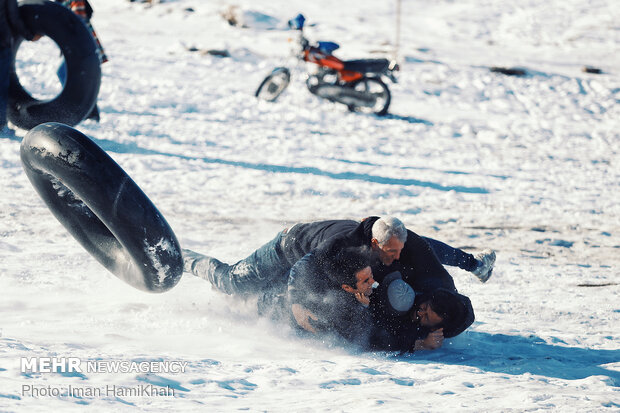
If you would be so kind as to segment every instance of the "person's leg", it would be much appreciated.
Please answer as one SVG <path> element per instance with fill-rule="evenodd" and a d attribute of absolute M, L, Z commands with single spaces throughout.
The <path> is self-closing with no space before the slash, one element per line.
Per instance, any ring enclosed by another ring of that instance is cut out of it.
<path fill-rule="evenodd" d="M 12 52 L 10 47 L 6 48 L 0 49 L 0 131 L 7 125 L 7 117 L 8 93 L 10 69 L 11 69 Z"/>
<path fill-rule="evenodd" d="M 475 256 L 476 260 L 479 262 L 478 267 L 471 272 L 479 278 L 481 282 L 485 283 L 489 279 L 492 274 L 493 269 L 496 258 L 496 254 L 494 250 L 486 249 Z"/>
<path fill-rule="evenodd" d="M 279 233 L 275 238 L 258 249 L 249 256 L 233 265 L 226 264 L 216 259 L 185 249 L 183 250 L 184 260 L 184 270 L 211 282 L 215 288 L 229 295 L 242 295 L 247 296 L 260 294 L 267 290 L 280 287 L 284 288 L 286 284 L 286 275 L 290 267 L 286 259 L 282 259 L 281 246 L 282 233 Z"/>
<path fill-rule="evenodd" d="M 491 250 L 485 250 L 474 256 L 459 249 L 450 246 L 440 241 L 426 237 L 422 237 L 431 248 L 441 263 L 445 265 L 458 267 L 474 274 L 484 283 L 489 279 L 492 274 L 493 269 L 496 258 L 495 252 Z"/>
<path fill-rule="evenodd" d="M 474 271 L 478 266 L 478 262 L 474 256 L 459 249 L 453 247 L 440 241 L 426 237 L 422 237 L 429 245 L 441 263 L 445 265 L 458 267 L 470 272 Z"/>
<path fill-rule="evenodd" d="M 98 123 L 99 121 L 100 123 L 100 113 L 97 104 L 95 104 L 95 105 L 86 119 L 93 120 Z"/>

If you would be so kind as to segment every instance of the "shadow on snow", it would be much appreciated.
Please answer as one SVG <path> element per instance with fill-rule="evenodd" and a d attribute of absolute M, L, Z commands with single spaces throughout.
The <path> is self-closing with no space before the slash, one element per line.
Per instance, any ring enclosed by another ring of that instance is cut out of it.
<path fill-rule="evenodd" d="M 620 372 L 600 367 L 604 364 L 620 362 L 620 349 L 612 350 L 600 350 L 549 344 L 537 336 L 528 337 L 468 331 L 463 336 L 444 346 L 444 348 L 431 353 L 425 352 L 397 356 L 399 360 L 415 363 L 437 363 L 468 366 L 489 372 L 513 375 L 528 374 L 568 380 L 578 380 L 593 376 L 606 376 L 607 385 L 620 388 Z"/>
<path fill-rule="evenodd" d="M 106 151 L 118 153 L 124 153 L 148 155 L 158 155 L 171 157 L 175 157 L 186 160 L 197 160 L 213 164 L 219 164 L 277 173 L 290 173 L 309 174 L 319 176 L 324 176 L 332 179 L 345 180 L 358 180 L 373 183 L 392 185 L 413 186 L 425 187 L 443 191 L 453 191 L 461 193 L 472 193 L 483 194 L 490 193 L 487 189 L 479 187 L 455 186 L 446 186 L 431 182 L 412 179 L 394 178 L 386 177 L 375 175 L 352 172 L 345 172 L 337 173 L 326 171 L 313 167 L 300 167 L 254 163 L 240 161 L 236 161 L 207 157 L 194 157 L 157 151 L 140 147 L 134 144 L 123 144 L 108 140 L 97 139 L 91 137 L 100 147 Z"/>

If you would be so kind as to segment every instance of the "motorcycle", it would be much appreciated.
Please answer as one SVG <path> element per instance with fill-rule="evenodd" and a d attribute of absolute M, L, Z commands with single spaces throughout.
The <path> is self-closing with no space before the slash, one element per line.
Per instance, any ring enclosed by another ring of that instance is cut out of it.
<path fill-rule="evenodd" d="M 328 100 L 346 105 L 350 111 L 357 111 L 367 113 L 374 113 L 379 116 L 386 115 L 391 101 L 391 93 L 383 79 L 388 79 L 397 84 L 394 72 L 399 70 L 398 63 L 385 59 L 372 59 L 350 60 L 344 61 L 334 56 L 333 52 L 339 48 L 338 43 L 321 41 L 314 44 L 310 43 L 303 33 L 305 17 L 300 14 L 288 22 L 290 28 L 298 31 L 298 42 L 299 48 L 295 56 L 296 60 L 317 65 L 312 73 L 308 73 L 305 83 L 309 91 L 317 96 Z M 255 93 L 256 98 L 272 102 L 276 100 L 284 91 L 290 83 L 291 71 L 288 67 L 276 67 L 261 83 Z"/>

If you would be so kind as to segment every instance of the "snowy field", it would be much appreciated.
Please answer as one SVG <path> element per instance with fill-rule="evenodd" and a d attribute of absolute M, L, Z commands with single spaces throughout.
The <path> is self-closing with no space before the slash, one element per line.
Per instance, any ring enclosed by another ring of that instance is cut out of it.
<path fill-rule="evenodd" d="M 470 297 L 477 315 L 473 327 L 438 350 L 407 355 L 364 353 L 294 336 L 292 330 L 258 317 L 253 306 L 215 292 L 207 282 L 186 275 L 172 291 L 154 296 L 134 289 L 105 270 L 57 222 L 28 181 L 19 160 L 19 139 L 0 138 L 0 411 L 326 411 L 550 411 L 577 412 L 620 411 L 620 114 L 620 9 L 616 0 L 471 0 L 403 1 L 399 83 L 392 85 L 391 115 L 384 118 L 347 112 L 346 107 L 320 100 L 305 90 L 301 71 L 294 71 L 291 85 L 277 103 L 257 102 L 252 95 L 263 77 L 288 56 L 290 32 L 283 30 L 286 20 L 303 11 L 309 21 L 308 38 L 340 42 L 340 58 L 380 57 L 391 51 L 395 40 L 396 2 L 304 0 L 174 1 L 147 6 L 122 0 L 92 0 L 95 27 L 111 61 L 105 64 L 99 100 L 101 123 L 86 121 L 78 125 L 126 170 L 164 214 L 183 246 L 234 263 L 294 222 L 391 214 L 401 218 L 412 231 L 473 251 L 491 247 L 499 254 L 493 277 L 484 285 L 462 270 L 449 268 L 461 293 Z M 21 359 L 29 357 L 75 357 L 85 362 L 182 363 L 183 371 L 104 371 L 40 373 L 21 372 Z M 22 81 L 35 91 L 51 91 L 58 51 L 44 39 L 38 44 L 24 44 L 20 52 Z M 220 13 L 235 3 L 245 12 L 247 28 L 229 26 Z M 106 388 L 133 389 L 172 389 L 173 395 L 106 394 Z M 491 66 L 523 68 L 528 76 L 515 77 L 489 72 Z M 210 49 L 229 50 L 226 59 L 202 52 Z M 583 72 L 585 65 L 602 69 L 602 75 Z M 256 11 L 274 19 L 260 19 Z"/>

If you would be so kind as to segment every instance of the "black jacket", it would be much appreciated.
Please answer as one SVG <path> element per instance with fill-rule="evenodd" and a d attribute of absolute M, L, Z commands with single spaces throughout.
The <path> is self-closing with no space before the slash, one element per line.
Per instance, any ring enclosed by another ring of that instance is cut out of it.
<path fill-rule="evenodd" d="M 307 223 L 300 223 L 295 225 L 286 232 L 285 241 L 282 247 L 284 255 L 289 262 L 291 266 L 293 265 L 308 253 L 323 245 L 327 241 L 334 238 L 345 236 L 355 229 L 360 223 L 352 220 L 330 220 Z"/>
<path fill-rule="evenodd" d="M 289 304 L 299 304 L 311 311 L 319 318 L 316 327 L 320 330 L 332 330 L 348 340 L 378 350 L 412 351 L 416 339 L 425 337 L 429 331 L 420 328 L 412 321 L 402 319 L 390 319 L 375 315 L 374 322 L 367 308 L 361 312 L 359 304 L 352 295 L 345 292 L 328 278 L 324 265 L 340 250 L 350 247 L 370 246 L 372 238 L 372 226 L 379 217 L 371 217 L 359 222 L 348 220 L 323 221 L 305 224 L 297 224 L 287 232 L 283 248 L 283 253 L 292 265 L 288 281 L 287 299 Z M 431 291 L 441 287 L 457 292 L 453 280 L 441 264 L 430 247 L 420 236 L 408 230 L 407 239 L 399 260 L 388 266 L 383 265 L 377 258 L 372 268 L 374 278 L 380 283 L 387 274 L 396 271 L 400 272 L 403 279 L 419 292 Z M 374 293 L 371 297 L 371 309 L 376 309 L 373 305 L 377 299 Z M 337 298 L 343 299 L 339 304 Z"/>
<path fill-rule="evenodd" d="M 315 252 L 311 252 L 303 257 L 291 270 L 289 278 L 288 303 L 299 304 L 317 316 L 317 321 L 310 320 L 317 331 L 323 333 L 335 333 L 349 342 L 357 344 L 363 347 L 367 347 L 372 326 L 372 321 L 369 310 L 358 302 L 353 294 L 345 292 L 340 286 L 329 280 Z"/>
<path fill-rule="evenodd" d="M 441 287 L 456 290 L 452 277 L 445 269 L 428 244 L 419 235 L 407 229 L 407 239 L 399 259 L 389 266 L 385 266 L 377 259 L 372 267 L 374 279 L 380 283 L 387 274 L 397 271 L 401 273 L 403 280 L 410 284 L 415 291 L 426 291 Z M 328 243 L 323 244 L 322 248 L 333 250 L 329 254 L 336 250 L 350 246 L 358 246 L 365 245 L 370 247 L 372 238 L 372 227 L 379 217 L 369 217 L 358 224 L 356 228 L 349 233 L 329 240 Z"/>
<path fill-rule="evenodd" d="M 321 265 L 325 259 L 335 256 L 338 251 L 348 247 L 370 246 L 372 238 L 372 226 L 379 217 L 370 217 L 360 222 L 345 220 L 325 221 L 294 226 L 287 235 L 283 250 L 285 255 L 293 267 L 291 271 L 294 279 L 289 279 L 289 288 L 302 290 L 308 287 L 315 287 L 319 284 L 328 285 L 329 283 L 322 268 L 311 269 L 308 262 L 299 263 L 302 257 L 309 252 L 314 251 L 314 257 L 311 263 Z M 415 291 L 420 292 L 430 291 L 440 287 L 456 291 L 453 279 L 440 262 L 428 244 L 418 235 L 407 229 L 407 238 L 399 260 L 394 262 L 389 266 L 385 266 L 377 258 L 372 268 L 374 279 L 380 283 L 387 274 L 396 271 L 400 272 L 404 281 L 410 284 Z M 295 266 L 303 266 L 303 270 Z"/>
<path fill-rule="evenodd" d="M 415 341 L 426 338 L 430 331 L 427 327 L 422 327 L 416 322 L 408 317 L 397 325 L 387 325 L 383 320 L 373 318 L 373 324 L 370 337 L 368 343 L 368 349 L 375 351 L 386 351 L 413 352 L 415 347 Z"/>
<path fill-rule="evenodd" d="M 20 35 L 28 40 L 33 39 L 33 34 L 26 26 L 20 16 L 16 0 L 0 0 L 0 49 L 11 47 L 12 41 L 14 35 Z"/>
<path fill-rule="evenodd" d="M 335 333 L 344 339 L 349 342 L 367 349 L 372 327 L 372 322 L 370 314 L 367 308 L 363 306 L 355 299 L 354 295 L 339 288 L 328 291 L 322 296 L 315 306 L 307 301 L 304 303 L 310 307 L 319 320 L 311 324 L 320 332 L 331 333 Z"/>

